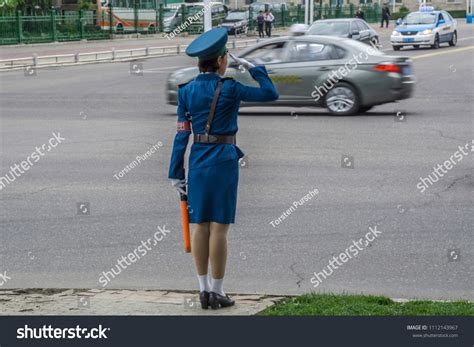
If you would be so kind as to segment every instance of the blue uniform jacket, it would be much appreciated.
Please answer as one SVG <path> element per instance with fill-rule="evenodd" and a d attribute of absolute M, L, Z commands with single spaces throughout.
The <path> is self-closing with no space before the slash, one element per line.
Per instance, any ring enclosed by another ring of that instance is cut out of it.
<path fill-rule="evenodd" d="M 233 79 L 226 79 L 223 83 L 216 107 L 214 118 L 211 127 L 210 134 L 217 135 L 234 135 L 238 132 L 237 119 L 240 101 L 247 101 L 252 102 L 277 100 L 279 96 L 263 65 L 248 70 L 252 77 L 259 83 L 260 87 L 246 86 Z M 187 121 L 186 115 L 188 111 L 192 118 L 192 130 L 194 134 L 204 134 L 205 127 L 216 87 L 221 78 L 217 73 L 201 73 L 191 82 L 179 89 L 178 94 L 178 122 Z M 209 144 L 193 143 L 189 159 L 189 169 L 193 169 L 211 166 L 230 160 L 241 158 L 245 154 L 234 144 Z M 178 131 L 175 137 L 173 147 L 169 172 L 169 178 L 178 179 L 185 179 L 184 156 L 191 131 Z"/>

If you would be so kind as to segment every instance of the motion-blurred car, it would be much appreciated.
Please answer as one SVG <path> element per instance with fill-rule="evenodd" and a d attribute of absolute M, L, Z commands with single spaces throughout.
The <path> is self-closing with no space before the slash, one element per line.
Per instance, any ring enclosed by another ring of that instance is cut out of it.
<path fill-rule="evenodd" d="M 223 21 L 221 26 L 226 29 L 227 29 L 228 33 L 232 35 L 237 34 L 246 34 L 248 30 L 248 19 L 249 15 L 248 11 L 231 11 L 226 17 Z"/>
<path fill-rule="evenodd" d="M 256 106 L 327 107 L 332 115 L 352 115 L 358 112 L 368 111 L 373 106 L 408 98 L 412 95 L 415 81 L 411 60 L 407 57 L 389 56 L 370 46 L 354 40 L 328 36 L 315 36 L 303 35 L 277 38 L 265 40 L 254 46 L 243 51 L 240 56 L 257 65 L 265 65 L 268 72 L 280 96 L 278 100 L 268 103 L 256 103 L 242 102 L 240 106 Z M 169 75 L 167 83 L 167 99 L 169 104 L 177 105 L 178 85 L 191 81 L 199 72 L 197 66 L 179 70 Z M 248 72 L 231 62 L 225 74 L 247 85 L 257 85 Z"/>
<path fill-rule="evenodd" d="M 309 35 L 314 35 L 335 36 L 348 38 L 360 41 L 368 44 L 372 43 L 375 47 L 379 45 L 379 38 L 377 32 L 373 29 L 363 20 L 355 18 L 353 19 L 338 19 L 318 20 L 313 23 L 306 33 Z"/>
<path fill-rule="evenodd" d="M 392 33 L 390 39 L 393 49 L 398 50 L 405 46 L 412 46 L 416 49 L 423 45 L 429 45 L 433 48 L 439 48 L 440 43 L 447 43 L 451 46 L 455 46 L 457 42 L 457 22 L 447 11 L 434 11 L 431 6 L 420 11 L 409 13 L 395 29 Z"/>

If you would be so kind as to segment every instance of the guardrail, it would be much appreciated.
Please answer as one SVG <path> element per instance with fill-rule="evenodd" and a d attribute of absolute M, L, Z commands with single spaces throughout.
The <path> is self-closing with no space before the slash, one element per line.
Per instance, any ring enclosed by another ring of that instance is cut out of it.
<path fill-rule="evenodd" d="M 172 46 L 151 47 L 147 46 L 142 48 L 124 49 L 117 50 L 113 48 L 108 51 L 91 52 L 41 56 L 35 55 L 28 57 L 5 59 L 0 60 L 0 71 L 24 68 L 27 67 L 40 67 L 64 65 L 69 65 L 110 61 L 122 61 L 133 60 L 138 58 L 143 59 L 162 56 L 177 55 L 183 54 L 188 45 L 180 44 Z M 259 41 L 259 39 L 254 39 L 250 40 L 244 40 L 238 41 L 234 40 L 227 43 L 227 47 L 233 49 L 244 48 Z"/>

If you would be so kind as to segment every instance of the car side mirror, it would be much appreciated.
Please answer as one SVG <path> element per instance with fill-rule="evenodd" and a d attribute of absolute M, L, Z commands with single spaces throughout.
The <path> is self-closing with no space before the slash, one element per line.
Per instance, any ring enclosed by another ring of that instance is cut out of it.
<path fill-rule="evenodd" d="M 403 21 L 399 18 L 398 20 L 397 18 L 396 25 L 399 26 L 402 22 Z"/>
<path fill-rule="evenodd" d="M 444 19 L 440 19 L 438 22 L 438 25 L 445 24 L 445 20 Z"/>

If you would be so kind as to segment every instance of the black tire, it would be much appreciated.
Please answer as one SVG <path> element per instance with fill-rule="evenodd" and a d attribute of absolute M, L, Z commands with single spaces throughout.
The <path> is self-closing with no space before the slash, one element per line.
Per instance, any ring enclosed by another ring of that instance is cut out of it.
<path fill-rule="evenodd" d="M 325 94 L 324 103 L 329 112 L 333 115 L 340 116 L 349 116 L 353 115 L 357 113 L 360 107 L 360 98 L 357 90 L 353 86 L 348 83 L 344 82 L 338 83 Z"/>
<path fill-rule="evenodd" d="M 419 49 L 420 47 L 420 45 L 413 45 L 414 49 Z"/>
<path fill-rule="evenodd" d="M 402 46 L 392 46 L 394 51 L 399 51 L 401 47 Z"/>
<path fill-rule="evenodd" d="M 369 105 L 365 106 L 361 106 L 359 109 L 359 113 L 363 113 L 367 112 L 373 108 L 373 105 Z"/>
<path fill-rule="evenodd" d="M 439 48 L 439 36 L 437 33 L 435 37 L 434 44 L 430 46 L 432 47 L 430 48 L 437 49 Z"/>
<path fill-rule="evenodd" d="M 155 26 L 154 25 L 150 25 L 148 28 L 148 33 L 151 34 L 155 34 L 156 32 Z"/>
<path fill-rule="evenodd" d="M 457 43 L 457 31 L 454 31 L 453 35 L 450 41 L 449 42 L 449 46 L 455 46 Z"/>

